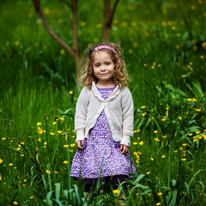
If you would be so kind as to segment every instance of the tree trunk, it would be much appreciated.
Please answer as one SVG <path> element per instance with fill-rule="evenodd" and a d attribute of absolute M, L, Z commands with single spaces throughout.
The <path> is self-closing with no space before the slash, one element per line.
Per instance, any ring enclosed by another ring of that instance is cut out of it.
<path fill-rule="evenodd" d="M 111 0 L 104 0 L 104 23 L 103 30 L 102 41 L 104 42 L 108 42 L 109 40 L 110 32 L 113 19 L 115 11 L 116 8 L 119 1 L 120 0 L 116 0 L 114 4 L 112 10 L 111 7 Z"/>

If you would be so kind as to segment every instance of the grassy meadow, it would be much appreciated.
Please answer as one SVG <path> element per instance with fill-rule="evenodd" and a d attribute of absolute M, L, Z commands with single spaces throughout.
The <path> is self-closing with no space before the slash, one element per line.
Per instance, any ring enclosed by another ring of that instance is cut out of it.
<path fill-rule="evenodd" d="M 107 189 L 98 184 L 91 194 L 89 201 L 85 203 L 86 197 L 83 180 L 75 181 L 69 177 L 71 162 L 76 150 L 75 145 L 74 120 L 75 106 L 79 93 L 75 83 L 75 65 L 73 59 L 48 35 L 36 13 L 30 0 L 8 0 L 1 4 L 0 11 L 0 151 L 0 205 L 32 205 L 103 205 L 110 206 L 119 205 L 118 194 L 121 190 L 125 197 L 126 205 L 151 206 L 155 205 L 174 206 L 195 205 L 200 206 L 206 204 L 206 106 L 206 0 L 150 0 L 128 0 L 119 2 L 112 26 L 111 35 L 111 41 L 120 44 L 124 51 L 124 55 L 130 79 L 128 85 L 133 95 L 135 120 L 134 125 L 134 134 L 130 151 L 138 173 L 132 180 L 127 180 L 127 190 L 120 185 L 118 190 Z M 89 45 L 101 42 L 103 11 L 103 1 L 83 1 L 79 2 L 78 18 L 79 16 L 78 31 L 79 44 L 82 54 Z M 71 28 L 58 1 L 53 1 L 44 0 L 41 5 L 46 18 L 54 31 L 58 35 L 72 47 Z"/>

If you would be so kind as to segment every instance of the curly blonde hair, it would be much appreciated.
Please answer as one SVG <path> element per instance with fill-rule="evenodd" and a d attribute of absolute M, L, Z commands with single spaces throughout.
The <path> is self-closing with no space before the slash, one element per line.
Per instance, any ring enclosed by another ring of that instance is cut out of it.
<path fill-rule="evenodd" d="M 100 51 L 105 51 L 110 55 L 113 62 L 115 66 L 114 71 L 113 80 L 115 84 L 117 84 L 120 89 L 127 85 L 128 75 L 126 71 L 126 67 L 125 62 L 122 57 L 122 52 L 120 46 L 117 45 L 113 43 L 103 43 L 89 47 L 86 51 L 86 53 L 83 59 L 84 68 L 83 69 L 82 81 L 84 85 L 91 89 L 92 85 L 92 81 L 98 82 L 98 80 L 95 76 L 93 70 L 93 65 L 95 50 L 96 47 L 103 46 L 107 46 L 112 47 L 115 51 L 115 52 L 109 49 L 103 48 L 97 50 Z"/>

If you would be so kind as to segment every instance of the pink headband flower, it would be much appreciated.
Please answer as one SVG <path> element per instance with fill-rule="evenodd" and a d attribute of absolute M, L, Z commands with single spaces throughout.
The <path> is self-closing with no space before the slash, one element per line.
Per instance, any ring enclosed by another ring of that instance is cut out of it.
<path fill-rule="evenodd" d="M 103 49 L 107 49 L 112 51 L 116 54 L 117 53 L 114 48 L 111 47 L 106 45 L 101 45 L 94 48 L 95 52 L 96 51 Z"/>

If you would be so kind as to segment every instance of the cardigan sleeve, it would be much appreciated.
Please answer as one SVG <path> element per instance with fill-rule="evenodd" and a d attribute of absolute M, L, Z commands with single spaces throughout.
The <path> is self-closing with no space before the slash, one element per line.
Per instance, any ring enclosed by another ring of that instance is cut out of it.
<path fill-rule="evenodd" d="M 123 127 L 123 137 L 121 141 L 121 145 L 122 144 L 129 146 L 130 146 L 130 136 L 133 136 L 133 130 L 134 112 L 134 105 L 132 95 L 129 89 L 127 88 L 128 87 L 124 88 L 122 95 L 122 103 Z"/>
<path fill-rule="evenodd" d="M 89 89 L 87 87 L 83 87 L 82 91 L 81 91 L 76 104 L 75 115 L 75 127 L 76 137 L 76 141 L 85 139 L 84 138 L 85 124 L 87 116 L 87 110 L 89 102 Z"/>

